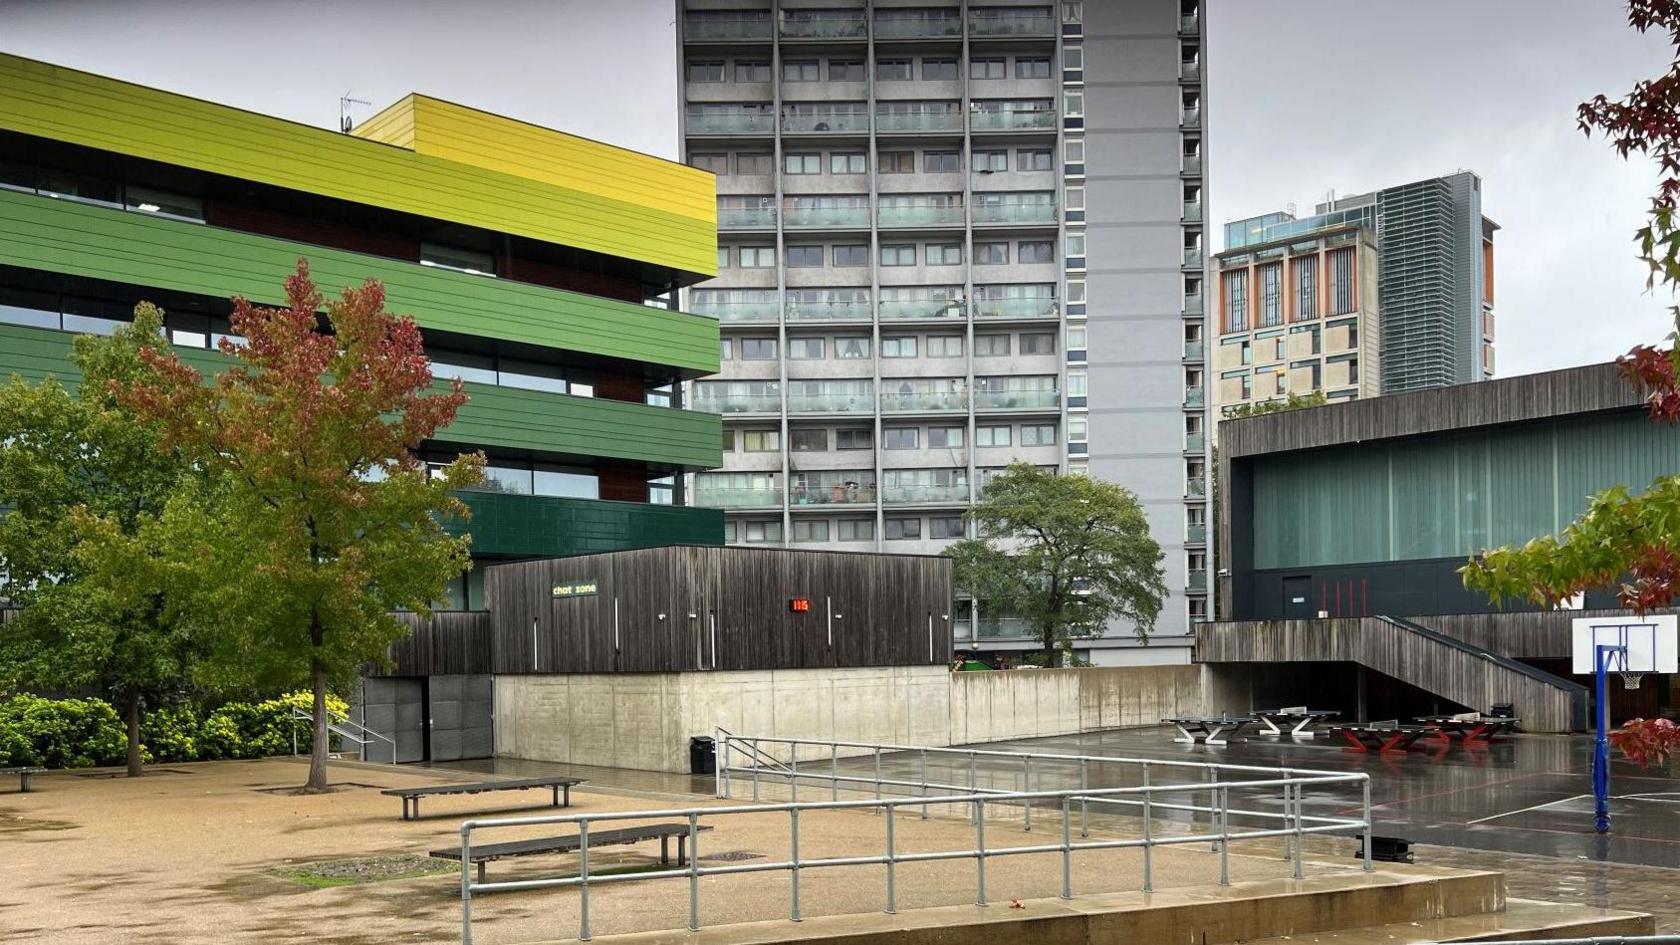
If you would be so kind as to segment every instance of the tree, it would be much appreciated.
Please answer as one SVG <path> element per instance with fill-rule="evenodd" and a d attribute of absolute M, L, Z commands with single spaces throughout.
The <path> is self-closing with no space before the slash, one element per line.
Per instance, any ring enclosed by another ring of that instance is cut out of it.
<path fill-rule="evenodd" d="M 139 565 L 158 558 L 148 540 L 171 498 L 193 476 L 178 454 L 160 447 L 159 432 L 117 401 L 110 386 L 130 382 L 145 370 L 145 358 L 163 352 L 162 312 L 144 303 L 136 309 L 134 321 L 109 337 L 77 336 L 71 358 L 83 379 L 74 393 L 50 376 L 35 385 L 15 376 L 0 393 L 0 501 L 10 510 L 0 521 L 0 548 L 6 595 L 20 610 L 0 633 L 0 662 L 9 685 L 74 690 L 98 689 L 123 708 L 127 725 L 127 766 L 130 777 L 142 774 L 141 704 L 181 693 L 189 684 L 200 645 L 190 634 L 168 569 Z"/>
<path fill-rule="evenodd" d="M 1303 395 L 1291 392 L 1283 399 L 1273 399 L 1257 402 L 1229 405 L 1223 409 L 1224 418 L 1230 419 L 1270 414 L 1291 410 L 1325 405 L 1328 401 L 1324 392 L 1320 390 Z"/>
<path fill-rule="evenodd" d="M 1133 493 L 1123 487 L 1078 475 L 1061 476 L 1018 461 L 991 480 L 968 515 L 980 537 L 955 542 L 946 552 L 953 560 L 953 582 L 993 608 L 1026 619 L 1041 644 L 1046 665 L 1053 665 L 1057 650 L 1068 651 L 1073 639 L 1098 634 L 1105 623 L 1115 619 L 1130 620 L 1139 639 L 1146 641 L 1167 592 L 1161 562 L 1164 556 Z"/>
<path fill-rule="evenodd" d="M 235 363 L 210 382 L 170 352 L 145 351 L 146 373 L 121 390 L 121 400 L 160 425 L 165 446 L 181 450 L 214 478 L 201 502 L 172 505 L 161 527 L 182 540 L 204 590 L 202 600 L 224 624 L 218 635 L 223 663 L 260 682 L 288 685 L 307 678 L 312 691 L 313 750 L 305 792 L 327 791 L 328 687 L 346 685 L 364 663 L 379 661 L 404 629 L 389 612 L 400 607 L 424 613 L 443 596 L 446 582 L 469 566 L 468 539 L 449 537 L 439 519 L 466 515 L 465 505 L 449 493 L 480 479 L 483 455 L 462 456 L 442 469 L 428 470 L 414 450 L 452 420 L 466 397 L 458 380 L 437 392 L 414 320 L 385 313 L 383 287 L 372 281 L 323 303 L 303 259 L 285 284 L 286 308 L 262 308 L 236 297 L 231 322 L 243 345 L 224 338 L 219 347 Z"/>
<path fill-rule="evenodd" d="M 1540 536 L 1520 548 L 1506 547 L 1485 551 L 1460 570 L 1467 587 L 1485 592 L 1495 601 L 1518 599 L 1549 607 L 1590 589 L 1617 588 L 1621 604 L 1639 614 L 1671 603 L 1680 589 L 1680 474 L 1660 476 L 1641 494 L 1619 485 L 1592 497 L 1585 512 L 1556 536 Z M 1635 232 L 1638 257 L 1649 266 L 1648 286 L 1680 287 L 1680 221 L 1676 217 L 1676 199 L 1680 194 L 1680 0 L 1628 0 L 1629 23 L 1641 33 L 1657 27 L 1667 33 L 1676 52 L 1669 70 L 1658 79 L 1641 81 L 1618 102 L 1599 95 L 1578 107 L 1578 126 L 1587 136 L 1601 131 L 1624 159 L 1635 152 L 1654 158 L 1661 178 L 1650 205 L 1649 223 Z M 1617 362 L 1622 373 L 1645 394 L 1649 415 L 1655 422 L 1674 423 L 1680 416 L 1680 306 L 1669 307 L 1677 328 L 1660 347 L 1639 344 Z M 1632 747 L 1644 758 L 1658 760 L 1675 746 L 1672 729 L 1657 731 L 1655 721 L 1633 720 L 1619 744 Z"/>

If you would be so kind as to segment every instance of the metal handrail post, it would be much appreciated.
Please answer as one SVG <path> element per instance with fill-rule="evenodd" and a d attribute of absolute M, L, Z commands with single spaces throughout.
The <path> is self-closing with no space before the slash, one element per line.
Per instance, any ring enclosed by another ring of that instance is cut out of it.
<path fill-rule="evenodd" d="M 1374 871 L 1372 844 L 1372 818 L 1371 795 L 1371 784 L 1368 774 L 1363 783 L 1363 810 L 1364 824 L 1363 837 L 1364 871 L 1369 872 Z"/>
<path fill-rule="evenodd" d="M 721 744 L 721 760 L 715 783 L 717 796 L 723 799 L 731 799 L 731 787 L 729 779 L 729 769 L 731 758 L 730 734 L 720 728 L 717 731 L 717 739 Z"/>
<path fill-rule="evenodd" d="M 1062 863 L 1063 881 L 1061 899 L 1068 900 L 1072 899 L 1071 880 L 1071 837 L 1070 824 L 1071 818 L 1070 799 L 1065 796 L 1062 800 Z"/>
<path fill-rule="evenodd" d="M 888 803 L 885 810 L 886 822 L 886 863 L 887 901 L 886 914 L 896 914 L 896 854 L 894 824 L 896 818 L 895 805 Z"/>
<path fill-rule="evenodd" d="M 1282 822 L 1287 830 L 1290 821 L 1293 785 L 1286 783 L 1282 789 Z M 1286 834 L 1281 837 L 1282 857 L 1286 861 L 1291 859 L 1291 836 Z M 1283 776 L 1288 777 L 1287 770 Z"/>
<path fill-rule="evenodd" d="M 1032 757 L 1030 753 L 1023 758 L 1023 781 L 1022 788 L 1023 792 L 1031 792 L 1031 763 Z M 1023 831 L 1031 831 L 1032 800 L 1029 798 L 1024 800 L 1023 805 L 1024 810 L 1023 817 Z"/>
<path fill-rule="evenodd" d="M 1082 838 L 1089 838 L 1088 801 L 1085 797 L 1080 797 L 1080 834 Z M 1083 758 L 1080 761 L 1080 790 L 1085 791 L 1089 789 L 1089 775 L 1088 760 Z M 1145 767 L 1145 784 L 1147 784 L 1147 767 Z"/>
<path fill-rule="evenodd" d="M 578 823 L 579 831 L 580 879 L 579 887 L 580 891 L 580 941 L 589 941 L 591 937 L 589 918 L 588 821 L 583 820 Z"/>
<path fill-rule="evenodd" d="M 797 746 L 791 751 L 789 773 L 790 795 L 790 800 L 795 803 L 798 803 L 797 789 L 798 791 Z"/>
<path fill-rule="evenodd" d="M 971 750 L 969 753 L 969 793 L 977 793 L 977 783 L 976 760 L 975 752 Z"/>
<path fill-rule="evenodd" d="M 462 945 L 472 945 L 471 918 L 471 870 L 470 841 L 471 821 L 463 824 L 460 830 L 461 842 L 461 871 L 462 927 Z"/>
<path fill-rule="evenodd" d="M 1142 891 L 1146 893 L 1152 892 L 1152 853 L 1153 845 L 1151 821 L 1152 817 L 1151 811 L 1152 791 L 1148 790 L 1148 774 L 1146 769 L 1144 773 L 1146 791 L 1142 793 L 1142 809 L 1143 823 L 1142 827 L 1143 875 Z"/>
<path fill-rule="evenodd" d="M 984 798 L 976 798 L 974 802 L 974 821 L 976 829 L 977 900 L 976 905 L 984 907 L 987 903 L 986 897 L 985 866 L 984 819 L 983 812 Z"/>
<path fill-rule="evenodd" d="M 1229 826 L 1228 822 L 1229 808 L 1229 802 L 1228 787 L 1217 788 L 1220 831 L 1220 876 L 1219 885 L 1224 886 L 1230 885 L 1228 851 L 1229 853 Z"/>
<path fill-rule="evenodd" d="M 830 742 L 831 800 L 838 801 L 838 788 L 839 784 L 838 763 L 838 743 Z"/>
<path fill-rule="evenodd" d="M 925 799 L 928 792 L 927 769 L 927 753 L 925 747 L 920 751 L 919 763 L 920 795 Z M 921 806 L 921 819 L 926 820 L 929 816 L 928 805 L 924 802 Z"/>
<path fill-rule="evenodd" d="M 799 900 L 799 829 L 799 812 L 797 808 L 790 810 L 790 829 L 791 849 L 790 872 L 790 920 L 794 922 L 802 922 Z"/>
<path fill-rule="evenodd" d="M 879 802 L 882 798 L 881 757 L 881 750 L 878 746 L 874 751 L 874 776 L 875 798 Z"/>
<path fill-rule="evenodd" d="M 758 741 L 755 737 L 751 743 L 751 752 L 752 768 L 751 772 L 752 784 L 752 798 L 755 802 L 760 800 L 759 777 L 759 765 L 761 756 Z"/>
<path fill-rule="evenodd" d="M 688 818 L 689 900 L 689 930 L 698 931 L 700 927 L 699 918 L 699 886 L 698 813 L 689 813 Z"/>
<path fill-rule="evenodd" d="M 1303 861 L 1302 808 L 1303 804 L 1302 799 L 1303 785 L 1298 783 L 1293 786 L 1294 835 L 1293 840 L 1294 864 L 1293 874 L 1295 879 L 1299 880 L 1303 878 Z"/>

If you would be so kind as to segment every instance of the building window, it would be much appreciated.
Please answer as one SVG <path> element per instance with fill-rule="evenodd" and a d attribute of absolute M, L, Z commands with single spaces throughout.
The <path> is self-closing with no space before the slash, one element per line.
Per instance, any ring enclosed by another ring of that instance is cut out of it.
<path fill-rule="evenodd" d="M 1088 378 L 1085 370 L 1069 370 L 1066 377 L 1067 387 L 1067 393 L 1069 397 L 1084 397 L 1088 395 Z"/>
<path fill-rule="evenodd" d="M 773 154 L 766 152 L 753 152 L 749 153 L 740 153 L 736 154 L 737 175 L 758 175 L 767 176 L 773 174 Z"/>
<path fill-rule="evenodd" d="M 834 338 L 834 350 L 836 358 L 842 360 L 868 359 L 870 355 L 870 338 L 866 336 L 847 336 Z"/>
<path fill-rule="evenodd" d="M 1283 360 L 1287 358 L 1287 339 L 1281 336 L 1271 340 L 1273 341 L 1273 353 L 1272 358 L 1276 360 Z"/>
<path fill-rule="evenodd" d="M 975 265 L 1006 265 L 1009 261 L 1009 243 L 1005 241 L 979 242 L 974 243 Z"/>
<path fill-rule="evenodd" d="M 741 360 L 775 360 L 777 356 L 777 340 L 773 338 L 741 338 L 739 342 L 739 355 Z"/>
<path fill-rule="evenodd" d="M 1055 424 L 1023 424 L 1021 428 L 1021 443 L 1022 447 L 1031 446 L 1054 446 L 1057 441 Z"/>
<path fill-rule="evenodd" d="M 691 166 L 720 175 L 726 175 L 729 171 L 729 153 L 695 153 L 690 156 L 690 162 Z"/>
<path fill-rule="evenodd" d="M 995 150 L 975 150 L 971 152 L 971 165 L 973 170 L 978 173 L 1005 172 L 1009 169 L 1008 151 L 1001 149 Z"/>
<path fill-rule="evenodd" d="M 1352 384 L 1358 383 L 1359 379 L 1359 364 L 1357 359 L 1351 359 L 1346 362 L 1347 366 L 1347 383 Z"/>
<path fill-rule="evenodd" d="M 834 246 L 832 251 L 833 267 L 840 268 L 863 267 L 868 265 L 868 244 L 840 244 Z"/>
<path fill-rule="evenodd" d="M 922 63 L 922 79 L 928 81 L 948 81 L 958 79 L 958 61 L 954 58 L 923 58 Z"/>
<path fill-rule="evenodd" d="M 1278 262 L 1257 267 L 1256 271 L 1260 290 L 1258 328 L 1272 327 L 1282 323 L 1282 263 Z"/>
<path fill-rule="evenodd" d="M 824 429 L 792 429 L 790 433 L 790 447 L 792 452 L 822 452 L 828 450 L 828 431 Z"/>
<path fill-rule="evenodd" d="M 720 360 L 725 361 L 733 360 L 733 339 L 725 337 L 720 339 L 719 348 Z"/>
<path fill-rule="evenodd" d="M 744 452 L 775 452 L 780 450 L 780 433 L 776 430 L 745 430 L 740 432 Z"/>
<path fill-rule="evenodd" d="M 918 340 L 916 336 L 903 336 L 901 337 L 883 337 L 880 344 L 881 358 L 914 358 L 918 356 Z"/>
<path fill-rule="evenodd" d="M 490 253 L 466 248 L 424 241 L 420 245 L 420 265 L 446 269 L 473 275 L 494 276 L 496 271 L 494 256 Z"/>
<path fill-rule="evenodd" d="M 866 428 L 860 429 L 841 429 L 836 431 L 836 449 L 841 450 L 865 450 L 873 448 L 872 431 Z"/>
<path fill-rule="evenodd" d="M 822 155 L 817 153 L 790 153 L 784 155 L 784 171 L 790 175 L 815 175 L 821 173 L 822 161 Z"/>
<path fill-rule="evenodd" d="M 922 534 L 922 522 L 920 518 L 887 518 L 884 523 L 884 539 L 889 540 L 913 540 L 920 539 Z"/>
<path fill-rule="evenodd" d="M 796 519 L 791 524 L 793 542 L 827 542 L 829 538 L 829 524 L 827 520 L 821 519 Z"/>
<path fill-rule="evenodd" d="M 837 541 L 873 541 L 875 533 L 875 523 L 873 519 L 861 518 L 853 519 L 849 518 L 837 520 Z"/>
<path fill-rule="evenodd" d="M 1081 138 L 1069 138 L 1064 141 L 1064 161 L 1069 164 L 1083 164 L 1085 160 L 1085 141 Z"/>
<path fill-rule="evenodd" d="M 883 244 L 880 248 L 880 265 L 884 267 L 893 267 L 914 266 L 916 262 L 916 244 Z"/>
<path fill-rule="evenodd" d="M 730 247 L 720 245 L 717 250 L 717 266 L 720 270 L 729 268 L 731 259 L 731 251 Z"/>
<path fill-rule="evenodd" d="M 816 60 L 784 60 L 782 64 L 782 77 L 784 82 L 815 82 L 820 81 L 820 62 Z"/>
<path fill-rule="evenodd" d="M 1253 355 L 1251 341 L 1244 340 L 1239 344 L 1240 354 L 1240 363 L 1244 365 L 1250 365 L 1253 361 Z"/>
<path fill-rule="evenodd" d="M 929 173 L 953 173 L 960 172 L 960 156 L 958 151 L 931 151 L 924 152 L 924 172 Z"/>
<path fill-rule="evenodd" d="M 1066 211 L 1083 211 L 1085 207 L 1085 187 L 1071 186 L 1065 189 Z"/>
<path fill-rule="evenodd" d="M 1087 283 L 1082 279 L 1069 279 L 1067 283 L 1067 302 L 1071 304 L 1084 304 L 1087 299 Z"/>
<path fill-rule="evenodd" d="M 930 266 L 953 265 L 962 265 L 962 245 L 958 243 L 941 243 L 939 244 L 928 244 L 926 248 L 926 264 Z"/>
<path fill-rule="evenodd" d="M 837 60 L 829 61 L 829 79 L 834 82 L 853 81 L 860 82 L 865 81 L 865 74 L 864 63 L 860 60 Z"/>
<path fill-rule="evenodd" d="M 1067 422 L 1067 438 L 1070 443 L 1083 443 L 1088 442 L 1088 420 L 1080 417 L 1068 417 Z"/>
<path fill-rule="evenodd" d="M 790 268 L 805 268 L 822 267 L 824 259 L 824 247 L 820 245 L 788 245 L 786 249 L 786 265 Z"/>
<path fill-rule="evenodd" d="M 1082 231 L 1071 231 L 1066 234 L 1065 245 L 1065 255 L 1072 259 L 1081 259 L 1087 255 L 1086 233 Z"/>
<path fill-rule="evenodd" d="M 876 63 L 876 81 L 909 81 L 913 79 L 913 60 L 907 59 L 878 59 Z"/>
<path fill-rule="evenodd" d="M 1078 71 L 1083 69 L 1083 47 L 1079 45 L 1066 45 L 1063 50 L 1063 66 L 1064 70 Z"/>
<path fill-rule="evenodd" d="M 1051 149 L 1033 148 L 1031 149 L 1018 149 L 1017 154 L 1017 168 L 1022 171 L 1049 171 L 1053 169 L 1053 158 Z"/>
<path fill-rule="evenodd" d="M 1296 320 L 1309 320 L 1317 316 L 1317 256 L 1308 256 L 1292 260 L 1294 277 L 1295 309 L 1292 317 Z"/>
<path fill-rule="evenodd" d="M 1036 263 L 1051 263 L 1055 261 L 1055 255 L 1052 241 L 1022 241 L 1018 243 L 1017 252 L 1018 262 L 1023 264 Z"/>
<path fill-rule="evenodd" d="M 1238 378 L 1239 384 L 1239 397 L 1243 400 L 1249 400 L 1252 396 L 1252 380 L 1251 376 L 1245 373 Z"/>
<path fill-rule="evenodd" d="M 820 337 L 811 338 L 793 337 L 788 339 L 788 360 L 822 360 L 825 356 L 826 340 Z"/>
<path fill-rule="evenodd" d="M 969 65 L 969 74 L 971 79 L 981 80 L 1000 79 L 1006 78 L 1007 72 L 1007 60 L 1003 57 L 970 58 Z"/>
<path fill-rule="evenodd" d="M 1011 351 L 1011 336 L 1007 334 L 981 334 L 975 336 L 975 357 L 997 357 L 1008 356 Z"/>
<path fill-rule="evenodd" d="M 781 523 L 773 521 L 740 522 L 743 541 L 747 543 L 771 543 L 780 542 L 782 537 Z"/>
<path fill-rule="evenodd" d="M 1330 276 L 1330 315 L 1343 314 L 1354 310 L 1356 295 L 1354 285 L 1354 250 L 1351 246 L 1331 250 L 1328 254 L 1328 265 Z"/>
<path fill-rule="evenodd" d="M 965 445 L 965 428 L 961 426 L 936 426 L 928 428 L 928 448 L 937 448 L 960 449 Z"/>
<path fill-rule="evenodd" d="M 915 172 L 915 153 L 911 151 L 884 151 L 878 153 L 878 171 L 882 174 L 909 174 Z"/>
<path fill-rule="evenodd" d="M 830 174 L 862 174 L 867 173 L 867 156 L 861 152 L 835 152 L 830 155 Z"/>
<path fill-rule="evenodd" d="M 754 83 L 769 82 L 771 78 L 771 67 L 769 61 L 753 60 L 739 60 L 735 62 L 734 75 L 734 81 L 738 83 Z"/>
<path fill-rule="evenodd" d="M 1224 331 L 1228 333 L 1245 330 L 1247 326 L 1247 269 L 1238 269 L 1221 273 L 1224 286 Z"/>
<path fill-rule="evenodd" d="M 775 248 L 771 246 L 744 246 L 739 248 L 740 268 L 774 268 L 776 264 L 775 259 Z"/>
<path fill-rule="evenodd" d="M 963 335 L 932 335 L 927 338 L 926 352 L 928 357 L 961 357 L 963 353 Z"/>
<path fill-rule="evenodd" d="M 1083 117 L 1083 92 L 1071 90 L 1066 90 L 1063 95 L 1064 103 L 1064 116 L 1069 117 Z"/>
<path fill-rule="evenodd" d="M 1050 59 L 1046 57 L 1030 57 L 1022 56 L 1016 58 L 1015 67 L 1015 77 L 1019 79 L 1027 79 L 1050 78 Z"/>
<path fill-rule="evenodd" d="M 929 531 L 929 537 L 936 540 L 959 539 L 964 538 L 964 523 L 961 516 L 933 516 L 928 519 Z"/>
<path fill-rule="evenodd" d="M 980 447 L 1003 447 L 1012 445 L 1011 426 L 978 426 L 976 430 L 975 446 Z"/>
<path fill-rule="evenodd" d="M 1066 346 L 1071 351 L 1085 350 L 1087 346 L 1087 329 L 1081 325 L 1070 325 L 1066 328 Z"/>
<path fill-rule="evenodd" d="M 724 81 L 725 65 L 723 61 L 692 61 L 687 64 L 687 81 L 691 83 L 716 83 Z"/>
<path fill-rule="evenodd" d="M 913 450 L 919 448 L 919 429 L 914 427 L 904 428 L 888 428 L 882 430 L 882 449 L 887 450 Z"/>
<path fill-rule="evenodd" d="M 1055 353 L 1055 334 L 1050 332 L 1021 333 L 1019 349 L 1021 355 L 1049 355 Z"/>

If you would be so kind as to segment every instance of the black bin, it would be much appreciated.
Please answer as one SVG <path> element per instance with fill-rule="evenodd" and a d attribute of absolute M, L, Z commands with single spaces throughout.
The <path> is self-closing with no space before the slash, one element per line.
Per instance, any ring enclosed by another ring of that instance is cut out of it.
<path fill-rule="evenodd" d="M 697 775 L 701 774 L 716 775 L 716 750 L 715 741 L 712 737 L 702 736 L 691 737 L 690 746 L 690 772 Z"/>
<path fill-rule="evenodd" d="M 1491 706 L 1489 716 L 1496 718 L 1515 718 L 1514 704 L 1510 703 L 1496 703 Z"/>

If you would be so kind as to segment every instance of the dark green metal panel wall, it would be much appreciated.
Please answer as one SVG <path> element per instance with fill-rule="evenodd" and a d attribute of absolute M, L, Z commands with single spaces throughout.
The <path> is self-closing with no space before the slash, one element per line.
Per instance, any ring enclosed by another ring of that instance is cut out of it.
<path fill-rule="evenodd" d="M 677 544 L 722 545 L 724 516 L 721 510 L 542 496 L 529 496 L 482 492 L 462 492 L 461 497 L 472 510 L 471 522 L 450 524 L 451 530 L 471 532 L 473 539 L 472 549 L 474 556 L 558 556 Z"/>

